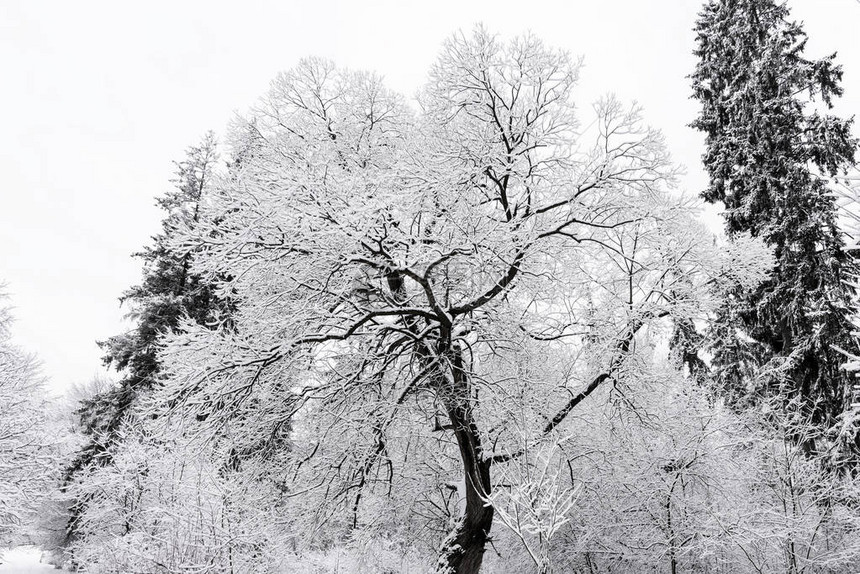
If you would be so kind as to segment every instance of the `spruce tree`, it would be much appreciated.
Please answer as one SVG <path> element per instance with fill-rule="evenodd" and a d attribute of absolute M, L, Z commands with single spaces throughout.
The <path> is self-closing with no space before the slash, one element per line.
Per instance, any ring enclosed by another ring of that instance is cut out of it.
<path fill-rule="evenodd" d="M 773 0 L 708 0 L 696 23 L 698 64 L 692 77 L 694 96 L 703 106 L 692 126 L 706 134 L 706 150 L 703 160 L 711 181 L 702 195 L 710 203 L 723 202 L 726 231 L 730 235 L 746 233 L 763 238 L 774 250 L 776 262 L 771 278 L 753 291 L 738 289 L 726 300 L 711 331 L 714 373 L 726 394 L 736 405 L 779 394 L 787 399 L 800 399 L 820 428 L 830 428 L 849 403 L 851 380 L 839 367 L 844 360 L 835 348 L 849 343 L 851 327 L 845 315 L 852 293 L 845 281 L 857 271 L 837 226 L 837 208 L 826 181 L 853 164 L 857 141 L 850 132 L 852 122 L 830 114 L 833 98 L 840 96 L 842 71 L 833 55 L 813 61 L 804 56 L 807 37 L 801 25 L 791 20 L 786 3 Z M 856 442 L 856 437 L 841 437 Z"/>
<path fill-rule="evenodd" d="M 157 356 L 157 342 L 160 334 L 177 329 L 180 319 L 186 316 L 201 324 L 206 324 L 216 318 L 229 315 L 229 304 L 215 296 L 209 285 L 189 270 L 189 253 L 176 251 L 171 245 L 171 238 L 178 229 L 196 225 L 205 190 L 217 162 L 216 138 L 209 132 L 200 145 L 189 148 L 186 159 L 176 164 L 175 188 L 156 201 L 166 213 L 161 233 L 153 237 L 152 244 L 134 255 L 143 261 L 142 282 L 126 291 L 119 300 L 129 308 L 129 317 L 135 320 L 134 328 L 98 344 L 105 352 L 104 363 L 125 374 L 116 386 L 85 401 L 79 410 L 80 428 L 88 440 L 65 472 L 65 482 L 74 481 L 78 473 L 89 466 L 110 464 L 112 447 L 118 442 L 122 424 L 133 415 L 136 402 L 156 385 L 160 368 Z M 75 518 L 87 501 L 76 501 L 71 513 L 70 534 L 74 534 Z"/>

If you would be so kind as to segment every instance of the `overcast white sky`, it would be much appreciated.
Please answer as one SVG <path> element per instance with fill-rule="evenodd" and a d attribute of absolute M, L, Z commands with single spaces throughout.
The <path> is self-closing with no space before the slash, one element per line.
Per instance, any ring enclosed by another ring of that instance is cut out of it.
<path fill-rule="evenodd" d="M 492 31 L 508 36 L 531 30 L 547 42 L 586 57 L 581 83 L 582 106 L 607 91 L 643 103 L 648 121 L 663 130 L 675 159 L 689 168 L 684 186 L 698 192 L 704 181 L 699 162 L 702 138 L 686 126 L 697 112 L 686 77 L 693 69 L 693 25 L 701 0 L 433 1 L 307 1 L 281 0 L 234 2 L 205 0 L 149 2 L 1 0 L 0 13 L 0 272 L 16 308 L 16 339 L 39 356 L 56 392 L 103 372 L 96 342 L 124 329 L 117 297 L 139 279 L 140 264 L 129 256 L 158 231 L 161 217 L 153 198 L 168 189 L 175 161 L 209 129 L 222 132 L 230 118 L 260 97 L 277 71 L 290 68 L 304 55 L 322 55 L 348 67 L 376 70 L 385 76 L 390 86 L 411 96 L 420 85 L 444 38 L 481 21 Z M 789 0 L 795 18 L 806 22 L 811 57 L 838 50 L 845 72 L 846 93 L 839 110 L 847 116 L 860 112 L 860 4 L 855 0 Z"/>

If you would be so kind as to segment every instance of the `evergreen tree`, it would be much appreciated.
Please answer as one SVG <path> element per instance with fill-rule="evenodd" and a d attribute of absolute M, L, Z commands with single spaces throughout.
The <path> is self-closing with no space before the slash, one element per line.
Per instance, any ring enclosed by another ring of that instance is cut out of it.
<path fill-rule="evenodd" d="M 170 244 L 171 237 L 180 229 L 197 225 L 200 205 L 217 160 L 215 135 L 210 132 L 199 145 L 189 148 L 186 159 L 176 164 L 175 188 L 156 201 L 167 214 L 162 223 L 162 232 L 154 237 L 151 245 L 134 255 L 144 261 L 142 282 L 126 291 L 119 300 L 130 308 L 129 317 L 135 319 L 135 326 L 128 332 L 114 336 L 99 344 L 105 352 L 104 362 L 125 374 L 116 386 L 83 402 L 79 411 L 81 428 L 88 440 L 66 471 L 66 483 L 73 481 L 78 473 L 92 464 L 101 465 L 110 463 L 112 446 L 119 440 L 119 431 L 124 421 L 133 416 L 134 403 L 157 384 L 159 365 L 157 357 L 157 341 L 160 334 L 177 329 L 180 319 L 186 316 L 201 324 L 207 324 L 228 311 L 228 304 L 217 298 L 207 283 L 189 271 L 189 254 L 177 252 Z M 73 533 L 75 517 L 82 508 L 73 509 L 71 527 Z M 76 501 L 77 506 L 87 501 Z"/>
<path fill-rule="evenodd" d="M 840 368 L 843 359 L 833 346 L 847 346 L 851 329 L 845 314 L 852 294 L 845 282 L 858 268 L 847 252 L 837 224 L 837 209 L 826 180 L 853 165 L 857 141 L 850 132 L 852 122 L 829 114 L 833 98 L 840 96 L 842 71 L 833 55 L 814 61 L 804 56 L 807 37 L 801 25 L 791 20 L 786 3 L 773 0 L 708 0 L 696 23 L 698 64 L 692 77 L 694 96 L 703 106 L 693 126 L 706 134 L 706 150 L 703 159 L 711 181 L 702 195 L 707 202 L 724 202 L 727 234 L 747 232 L 765 240 L 772 248 L 777 262 L 770 279 L 754 290 L 737 289 L 725 303 L 711 331 L 714 374 L 735 405 L 780 393 L 788 398 L 801 398 L 818 425 L 831 427 L 850 401 L 850 380 Z"/>

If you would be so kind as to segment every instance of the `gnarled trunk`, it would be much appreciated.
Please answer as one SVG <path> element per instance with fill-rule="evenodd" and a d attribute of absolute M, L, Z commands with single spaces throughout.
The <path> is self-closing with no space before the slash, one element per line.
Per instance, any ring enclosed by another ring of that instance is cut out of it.
<path fill-rule="evenodd" d="M 483 459 L 479 432 L 475 423 L 468 393 L 468 384 L 457 385 L 459 392 L 455 394 L 453 399 L 447 401 L 447 410 L 458 444 L 463 465 L 466 503 L 464 514 L 442 548 L 439 563 L 439 571 L 452 574 L 477 574 L 480 570 L 493 519 L 494 508 L 486 503 L 491 490 L 490 471 L 492 461 Z M 461 371 L 453 377 L 463 383 L 465 377 Z M 455 372 L 457 364 L 455 360 Z"/>

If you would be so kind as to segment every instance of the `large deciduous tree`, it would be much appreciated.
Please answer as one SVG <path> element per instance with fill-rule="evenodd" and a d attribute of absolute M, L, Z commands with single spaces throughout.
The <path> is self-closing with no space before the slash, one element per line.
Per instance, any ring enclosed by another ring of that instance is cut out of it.
<path fill-rule="evenodd" d="M 754 289 L 737 291 L 727 298 L 712 329 L 715 373 L 736 405 L 780 392 L 788 397 L 801 397 L 819 425 L 830 427 L 850 403 L 850 384 L 835 346 L 845 346 L 850 341 L 850 326 L 845 314 L 852 292 L 846 281 L 856 273 L 856 265 L 847 252 L 837 224 L 837 210 L 826 180 L 852 165 L 857 141 L 850 133 L 851 122 L 827 113 L 833 98 L 841 95 L 841 70 L 832 56 L 813 61 L 804 56 L 807 38 L 801 26 L 792 20 L 785 2 L 774 0 L 708 0 L 696 23 L 698 64 L 692 77 L 694 96 L 703 106 L 693 126 L 706 134 L 706 150 L 703 159 L 711 181 L 702 196 L 709 202 L 723 202 L 727 233 L 747 232 L 761 238 L 774 248 L 776 263 L 771 278 Z M 856 436 L 842 438 L 856 442 Z"/>
<path fill-rule="evenodd" d="M 579 63 L 528 35 L 505 43 L 480 29 L 448 40 L 414 111 L 374 75 L 343 70 L 314 58 L 279 76 L 254 112 L 234 126 L 232 139 L 242 161 L 215 182 L 204 215 L 178 242 L 192 255 L 191 271 L 237 304 L 229 324 L 214 329 L 186 320 L 183 332 L 169 337 L 162 359 L 169 375 L 157 398 L 161 405 L 184 406 L 200 436 L 230 428 L 234 436 L 274 443 L 290 428 L 290 450 L 278 468 L 285 499 L 306 506 L 293 525 L 309 522 L 304 543 L 312 547 L 398 512 L 425 534 L 441 532 L 438 571 L 465 574 L 479 571 L 494 519 L 495 467 L 526 461 L 560 439 L 572 414 L 597 388 L 635 384 L 637 334 L 675 318 L 687 321 L 699 316 L 709 288 L 723 281 L 745 283 L 763 273 L 740 250 L 721 264 L 693 220 L 694 207 L 666 192 L 674 174 L 659 133 L 643 125 L 637 109 L 606 98 L 595 106 L 595 118 L 584 127 L 575 119 L 573 99 Z M 746 249 L 762 255 L 759 266 L 771 263 L 762 249 Z M 462 504 L 446 499 L 453 491 Z"/>

